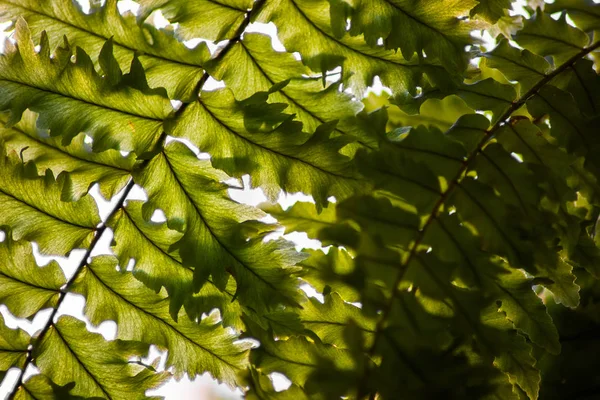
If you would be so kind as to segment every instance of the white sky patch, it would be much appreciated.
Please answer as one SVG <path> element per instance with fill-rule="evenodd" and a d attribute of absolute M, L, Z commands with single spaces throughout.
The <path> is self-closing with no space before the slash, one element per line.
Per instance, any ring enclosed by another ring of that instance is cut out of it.
<path fill-rule="evenodd" d="M 205 39 L 197 38 L 193 38 L 182 42 L 187 47 L 191 49 L 195 48 L 196 47 L 201 43 L 205 43 L 207 46 L 211 54 L 215 54 L 213 53 L 220 47 L 220 43 L 215 43 L 209 40 Z"/>
<path fill-rule="evenodd" d="M 379 76 L 375 76 L 373 82 L 372 86 L 368 87 L 366 92 L 365 93 L 365 97 L 367 96 L 371 93 L 373 93 L 378 96 L 385 92 L 386 93 L 391 96 L 392 92 L 390 88 L 383 85 Z"/>
<path fill-rule="evenodd" d="M 130 12 L 135 15 L 137 15 L 139 10 L 140 6 L 139 4 L 131 0 L 119 0 L 117 4 L 118 9 L 121 14 L 124 14 L 129 11 Z"/>
<path fill-rule="evenodd" d="M 272 46 L 274 50 L 282 52 L 286 51 L 285 47 L 279 39 L 277 35 L 277 29 L 275 25 L 271 22 L 267 23 L 269 24 L 253 22 L 248 25 L 244 33 L 260 33 L 265 34 L 271 37 Z"/>
<path fill-rule="evenodd" d="M 225 87 L 225 85 L 224 81 L 215 79 L 211 76 L 209 76 L 202 89 L 204 91 L 213 91 Z"/>
<path fill-rule="evenodd" d="M 162 10 L 154 10 L 147 19 L 146 22 L 153 25 L 158 28 L 161 29 L 165 28 L 170 25 L 170 23 L 164 16 L 161 11 Z"/>
<path fill-rule="evenodd" d="M 273 382 L 273 386 L 274 390 L 278 392 L 286 390 L 290 387 L 292 382 L 284 375 L 280 373 L 274 372 L 270 374 L 269 375 Z"/>

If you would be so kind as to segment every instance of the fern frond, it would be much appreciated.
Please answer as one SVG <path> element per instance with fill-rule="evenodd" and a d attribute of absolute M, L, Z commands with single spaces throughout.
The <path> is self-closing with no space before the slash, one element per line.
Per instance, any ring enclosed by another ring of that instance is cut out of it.
<path fill-rule="evenodd" d="M 175 142 L 170 144 L 142 170 L 136 173 L 134 179 L 147 191 L 149 199 L 142 207 L 142 214 L 147 221 L 156 209 L 163 210 L 167 218 L 167 226 L 184 234 L 178 240 L 170 245 L 169 251 L 177 250 L 183 264 L 194 269 L 194 287 L 199 290 L 209 277 L 219 289 L 225 290 L 231 274 L 236 280 L 236 296 L 241 303 L 254 309 L 261 314 L 282 304 L 295 306 L 300 298 L 293 273 L 298 269 L 292 266 L 301 258 L 283 241 L 263 242 L 262 238 L 274 228 L 250 221 L 263 217 L 260 211 L 230 200 L 226 192 L 228 186 L 221 182 L 228 176 L 212 168 L 209 161 L 201 161 L 183 144 Z M 172 191 L 164 192 L 163 187 L 171 187 Z"/>
<path fill-rule="evenodd" d="M 336 123 L 322 124 L 312 136 L 301 131 L 302 125 L 292 119 L 292 115 L 281 113 L 286 105 L 265 103 L 267 93 L 260 92 L 243 101 L 236 100 L 228 88 L 211 92 L 202 93 L 199 101 L 190 105 L 171 130 L 172 135 L 188 139 L 204 151 L 212 153 L 212 164 L 237 178 L 250 173 L 254 185 L 262 188 L 270 199 L 275 199 L 281 190 L 289 192 L 302 192 L 313 195 L 317 204 L 323 205 L 330 196 L 343 198 L 360 189 L 367 190 L 367 183 L 360 180 L 349 158 L 340 154 L 340 150 L 353 139 L 346 136 L 330 137 Z"/>
<path fill-rule="evenodd" d="M 112 341 L 108 342 L 99 334 L 91 333 L 86 330 L 85 323 L 69 316 L 62 316 L 46 333 L 34 350 L 33 357 L 41 373 L 51 379 L 55 384 L 64 385 L 75 382 L 71 394 L 116 399 L 146 399 L 145 391 L 157 387 L 169 377 L 168 372 L 156 373 L 153 368 L 130 361 L 132 357 L 141 357 L 147 354 L 149 346 L 140 342 Z M 26 391 L 26 385 L 18 390 Z"/>
<path fill-rule="evenodd" d="M 57 176 L 64 172 L 68 172 L 68 177 L 64 182 L 62 189 L 61 200 L 66 201 L 77 200 L 87 193 L 94 183 L 99 183 L 100 192 L 106 198 L 111 198 L 119 192 L 126 184 L 129 179 L 134 162 L 133 154 L 123 157 L 117 150 L 110 150 L 100 153 L 92 152 L 91 147 L 85 143 L 85 135 L 77 135 L 68 146 L 62 146 L 60 137 L 50 137 L 44 132 L 36 127 L 37 116 L 26 109 L 20 122 L 10 128 L 0 127 L 0 137 L 3 141 L 6 151 L 21 154 L 25 161 L 34 163 L 39 174 L 43 174 L 48 169 L 52 170 L 53 174 Z M 0 121 L 6 122 L 6 116 L 0 116 Z"/>
<path fill-rule="evenodd" d="M 61 201 L 62 187 L 68 178 L 67 174 L 61 174 L 56 179 L 51 171 L 47 170 L 44 176 L 38 176 L 35 164 L 31 162 L 24 164 L 17 153 L 11 152 L 6 155 L 4 148 L 0 152 L 0 206 L 3 211 L 0 215 L 0 225 L 10 226 L 14 240 L 24 239 L 37 243 L 42 253 L 48 254 L 67 255 L 73 248 L 89 246 L 96 227 L 100 222 L 96 205 L 89 196 L 85 196 L 76 202 L 65 203 Z"/>
<path fill-rule="evenodd" d="M 179 378 L 185 373 L 192 376 L 208 371 L 216 378 L 231 385 L 238 383 L 235 375 L 246 367 L 248 356 L 248 344 L 235 342 L 238 338 L 236 334 L 229 331 L 221 325 L 217 314 L 213 313 L 197 323 L 181 313 L 176 321 L 169 316 L 169 301 L 164 295 L 154 293 L 140 282 L 130 273 L 116 271 L 116 259 L 109 257 L 97 257 L 81 271 L 72 287 L 73 291 L 86 297 L 86 314 L 95 326 L 106 320 L 114 320 L 118 326 L 117 338 L 127 340 L 133 340 L 156 345 L 168 351 L 166 368 L 174 367 L 174 375 Z"/>
<path fill-rule="evenodd" d="M 371 47 L 360 37 L 353 37 L 348 34 L 338 38 L 329 20 L 330 7 L 328 2 L 324 0 L 301 1 L 297 0 L 282 0 L 267 3 L 260 11 L 257 17 L 258 22 L 273 22 L 277 27 L 279 36 L 288 51 L 298 51 L 302 56 L 303 62 L 313 70 L 325 73 L 341 65 L 342 69 L 342 80 L 347 83 L 357 96 L 362 96 L 377 74 L 380 78 L 382 83 L 395 91 L 412 91 L 420 84 L 423 74 L 437 85 L 446 87 L 450 84 L 452 76 L 459 71 L 448 72 L 437 57 L 421 59 L 410 53 L 407 57 L 382 47 Z M 305 37 L 310 37 L 311 41 L 306 41 Z"/>
<path fill-rule="evenodd" d="M 171 23 L 177 23 L 180 27 L 178 34 L 184 40 L 201 37 L 217 41 L 233 38 L 245 19 L 245 15 L 253 6 L 253 1 L 247 0 L 201 0 L 193 2 L 182 0 L 141 0 L 140 19 L 144 19 L 153 11 L 158 9 L 162 11 Z"/>
<path fill-rule="evenodd" d="M 47 36 L 42 34 L 40 53 L 35 52 L 27 24 L 22 19 L 17 22 L 16 33 L 17 45 L 0 56 L 0 91 L 2 98 L 0 109 L 12 111 L 8 125 L 18 122 L 27 108 L 39 114 L 38 128 L 49 129 L 51 136 L 63 136 L 63 144 L 67 145 L 79 132 L 87 132 L 94 140 L 94 151 L 113 149 L 133 151 L 140 155 L 152 149 L 161 135 L 163 121 L 173 110 L 163 90 L 154 91 L 148 88 L 139 62 L 134 59 L 130 73 L 123 76 L 112 54 L 112 41 L 107 41 L 100 56 L 106 78 L 102 78 L 95 70 L 90 58 L 80 48 L 76 48 L 76 62 L 71 62 L 71 49 L 68 44 L 57 49 L 53 57 L 50 56 L 50 46 Z M 61 113 L 55 111 L 58 104 L 61 108 Z"/>
<path fill-rule="evenodd" d="M 211 57 L 206 44 L 201 44 L 193 50 L 189 49 L 175 38 L 172 32 L 157 29 L 149 24 L 138 24 L 133 15 L 120 15 L 117 6 L 117 0 L 108 0 L 104 6 L 93 4 L 89 14 L 84 13 L 76 2 L 69 0 L 45 0 L 41 1 L 33 0 L 22 1 L 4 0 L 0 2 L 0 14 L 6 19 L 14 21 L 22 17 L 31 29 L 34 42 L 45 31 L 51 43 L 60 43 L 65 36 L 72 45 L 80 47 L 93 58 L 94 64 L 98 65 L 97 56 L 107 40 L 112 39 L 115 58 L 123 71 L 128 71 L 134 54 L 138 54 L 138 59 L 144 68 L 150 87 L 164 87 L 171 98 L 185 100 L 194 94 L 194 86 L 188 83 L 200 80 L 203 73 L 202 64 Z"/>

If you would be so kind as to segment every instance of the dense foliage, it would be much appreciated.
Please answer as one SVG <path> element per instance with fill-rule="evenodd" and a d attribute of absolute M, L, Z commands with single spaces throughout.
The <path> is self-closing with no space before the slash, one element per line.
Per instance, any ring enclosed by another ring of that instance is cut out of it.
<path fill-rule="evenodd" d="M 0 0 L 0 19 L 15 29 L 0 58 L 0 226 L 6 237 L 0 245 L 0 302 L 17 318 L 31 318 L 45 308 L 53 309 L 42 330 L 33 336 L 0 323 L 0 373 L 16 367 L 22 372 L 10 396 L 15 399 L 87 398 L 140 399 L 171 377 L 205 373 L 245 391 L 247 399 L 558 399 L 597 398 L 600 394 L 600 239 L 597 235 L 600 210 L 600 40 L 600 6 L 589 0 L 529 1 L 521 17 L 511 12 L 511 0 L 141 0 L 138 16 L 119 12 L 117 0 L 94 1 L 85 13 L 74 0 Z M 111 319 L 117 323 L 117 340 L 107 341 L 73 317 L 57 315 L 69 292 L 86 297 L 85 316 L 95 325 Z M 252 208 L 229 198 L 232 179 L 245 176 L 266 194 L 271 203 Z M 70 277 L 54 262 L 40 268 L 33 257 L 32 241 L 43 254 L 62 256 L 82 247 L 87 253 Z M 264 217 L 274 216 L 287 232 L 303 232 L 328 248 L 298 252 L 285 238 L 272 239 L 280 228 Z M 274 51 L 269 36 L 245 31 L 253 23 L 273 23 L 287 52 Z M 103 220 L 89 191 L 96 183 L 105 198 L 119 197 L 113 210 Z M 152 344 L 168 352 L 165 371 L 140 361 Z M 303 192 L 315 199 L 284 209 L 276 203 L 280 192 Z M 102 236 L 111 234 L 113 255 L 90 257 Z M 292 383 L 285 391 L 275 391 L 269 374 L 283 373 Z M 157 9 L 174 25 L 160 30 L 148 22 Z M 221 43 L 212 54 L 204 41 L 190 49 L 183 42 L 195 37 Z M 147 193 L 147 201 L 127 199 L 135 184 Z M 368 92 L 377 76 L 392 95 Z M 324 299 L 308 298 L 300 287 L 309 283 Z M 225 88 L 204 90 L 210 77 L 224 82 Z M 167 222 L 152 222 L 155 210 L 163 210 Z M 40 373 L 24 380 L 29 366 L 36 366 Z M 196 148 L 211 155 L 198 158 Z M 495 38 L 493 45 L 477 37 Z"/>

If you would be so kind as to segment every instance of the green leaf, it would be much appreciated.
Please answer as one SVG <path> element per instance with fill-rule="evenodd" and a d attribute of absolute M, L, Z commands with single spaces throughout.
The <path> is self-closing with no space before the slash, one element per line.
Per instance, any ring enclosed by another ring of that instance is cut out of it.
<path fill-rule="evenodd" d="M 405 154 L 411 159 L 422 164 L 427 166 L 435 175 L 451 179 L 455 176 L 466 155 L 463 145 L 457 141 L 452 136 L 452 130 L 445 134 L 435 128 L 426 129 L 423 127 L 412 128 L 408 133 L 402 128 L 395 129 L 387 134 L 393 149 L 397 149 L 399 153 Z M 452 128 L 456 129 L 458 123 Z"/>
<path fill-rule="evenodd" d="M 55 176 L 65 171 L 69 173 L 63 184 L 61 198 L 65 201 L 77 200 L 87 193 L 94 183 L 100 183 L 100 192 L 106 198 L 111 198 L 123 188 L 128 181 L 134 160 L 132 155 L 125 157 L 115 150 L 110 150 L 100 153 L 94 153 L 85 142 L 85 137 L 81 135 L 76 136 L 69 146 L 61 147 L 60 138 L 47 136 L 43 131 L 36 128 L 37 115 L 29 111 L 25 111 L 20 122 L 8 129 L 0 126 L 0 136 L 8 152 L 13 151 L 21 155 L 23 161 L 34 163 L 41 175 L 49 168 Z"/>
<path fill-rule="evenodd" d="M 71 382 L 77 382 L 71 393 L 78 395 L 115 399 L 146 399 L 145 391 L 155 388 L 169 378 L 168 372 L 154 373 L 147 367 L 134 362 L 129 362 L 131 358 L 145 356 L 149 346 L 138 342 L 112 341 L 106 342 L 101 335 L 87 332 L 84 323 L 72 317 L 63 316 L 52 326 L 39 345 L 35 347 L 34 352 L 37 367 L 56 384 L 65 385 Z"/>
<path fill-rule="evenodd" d="M 71 44 L 78 46 L 94 57 L 99 53 L 107 40 L 112 39 L 115 58 L 122 71 L 128 71 L 135 53 L 145 70 L 150 87 L 165 87 L 171 98 L 184 100 L 193 94 L 194 85 L 189 82 L 198 82 L 204 72 L 201 65 L 211 56 L 205 44 L 201 44 L 192 50 L 176 39 L 172 32 L 162 29 L 157 29 L 149 24 L 138 24 L 133 15 L 120 15 L 117 6 L 117 0 L 108 0 L 104 6 L 100 6 L 98 2 L 92 2 L 89 13 L 84 13 L 78 3 L 67 0 L 18 0 L 1 0 L 0 5 L 0 13 L 4 19 L 15 21 L 20 17 L 28 23 L 35 41 L 44 30 L 52 43 L 59 43 L 65 35 Z"/>
<path fill-rule="evenodd" d="M 310 239 L 318 239 L 320 230 L 331 226 L 336 222 L 336 208 L 334 204 L 330 204 L 318 212 L 315 204 L 307 202 L 298 202 L 285 210 L 278 204 L 265 203 L 259 206 L 261 209 L 277 219 L 278 223 L 285 227 L 285 234 L 292 232 L 305 232 Z"/>
<path fill-rule="evenodd" d="M 138 79 L 145 82 L 142 69 L 133 67 L 131 75 L 124 76 L 116 88 L 97 74 L 88 55 L 77 47 L 75 64 L 70 61 L 71 48 L 58 48 L 51 58 L 48 38 L 42 35 L 40 52 L 36 54 L 27 24 L 22 19 L 17 22 L 16 33 L 17 46 L 9 47 L 0 57 L 0 91 L 1 95 L 0 110 L 11 110 L 9 125 L 18 122 L 26 108 L 39 114 L 38 127 L 49 130 L 52 136 L 62 136 L 64 145 L 69 144 L 74 137 L 84 130 L 94 139 L 93 150 L 100 151 L 111 148 L 128 151 L 134 151 L 139 155 L 151 149 L 156 143 L 162 132 L 162 121 L 173 111 L 164 91 L 153 91 L 138 84 L 127 84 L 126 79 Z M 104 57 L 112 59 L 112 41 L 106 43 Z M 58 106 L 62 112 L 55 112 Z M 134 59 L 133 64 L 140 63 Z"/>
<path fill-rule="evenodd" d="M 90 196 L 85 196 L 78 201 L 65 203 L 61 201 L 61 188 L 69 175 L 61 174 L 56 180 L 51 171 L 47 171 L 45 176 L 38 176 L 36 167 L 31 163 L 23 164 L 18 155 L 14 151 L 5 156 L 5 150 L 0 149 L 0 207 L 3 211 L 0 215 L 0 225 L 6 225 L 11 228 L 14 241 L 23 239 L 38 243 L 41 252 L 47 254 L 65 255 L 78 246 L 86 247 L 92 239 L 94 230 L 100 222 L 96 205 Z"/>
<path fill-rule="evenodd" d="M 217 313 L 212 313 L 198 323 L 190 319 L 181 312 L 176 323 L 169 315 L 169 301 L 164 294 L 156 294 L 134 278 L 131 273 L 115 271 L 116 261 L 113 257 L 96 257 L 78 276 L 73 287 L 74 292 L 82 294 L 86 297 L 85 313 L 95 326 L 106 320 L 114 320 L 118 327 L 117 338 L 125 340 L 135 340 L 156 345 L 165 350 L 169 350 L 166 361 L 166 368 L 173 367 L 175 376 L 179 378 L 186 372 L 191 377 L 209 371 L 212 376 L 231 385 L 237 383 L 236 373 L 246 367 L 248 355 L 248 343 L 235 344 L 238 336 L 222 326 Z"/>
<path fill-rule="evenodd" d="M 212 168 L 209 161 L 199 159 L 180 142 L 171 143 L 142 170 L 136 173 L 135 180 L 148 192 L 149 201 L 142 206 L 142 215 L 148 221 L 156 209 L 162 209 L 167 217 L 167 226 L 183 233 L 177 242 L 172 243 L 169 250 L 178 249 L 183 265 L 194 268 L 194 287 L 200 289 L 210 275 L 218 288 L 224 290 L 230 275 L 234 277 L 237 285 L 236 294 L 242 304 L 250 306 L 261 314 L 282 304 L 295 306 L 300 297 L 294 273 L 299 269 L 292 266 L 302 258 L 292 250 L 291 244 L 282 240 L 263 242 L 263 237 L 276 227 L 263 224 L 253 225 L 251 221 L 265 215 L 259 210 L 234 202 L 227 195 L 228 186 L 221 182 L 228 178 L 225 174 Z M 170 192 L 163 191 L 163 187 L 171 187 Z"/>
<path fill-rule="evenodd" d="M 286 340 L 273 341 L 261 339 L 261 347 L 252 351 L 251 356 L 252 362 L 265 373 L 279 372 L 284 374 L 296 385 L 302 388 L 309 386 L 319 379 L 319 372 L 324 372 L 326 368 L 337 369 L 348 372 L 352 371 L 352 360 L 348 350 L 341 349 L 317 342 L 312 342 L 300 337 L 293 337 Z M 323 398 L 323 393 L 315 392 L 305 389 L 311 398 Z"/>
<path fill-rule="evenodd" d="M 24 363 L 27 355 L 30 338 L 26 332 L 20 329 L 11 329 L 6 326 L 4 322 L 4 317 L 0 314 L 0 373 L 3 373 L 14 367 L 20 368 Z M 4 288 L 0 290 L 4 292 Z"/>
<path fill-rule="evenodd" d="M 523 94 L 530 89 L 547 74 L 551 71 L 551 67 L 546 60 L 526 49 L 520 52 L 517 48 L 512 47 L 506 39 L 501 39 L 496 47 L 490 51 L 483 54 L 487 59 L 487 65 L 492 68 L 498 69 L 508 80 L 518 82 L 519 89 L 519 94 Z"/>
<path fill-rule="evenodd" d="M 342 299 L 336 292 L 326 296 L 323 304 L 314 298 L 309 298 L 309 301 L 303 304 L 303 308 L 299 315 L 304 326 L 314 332 L 323 343 L 330 344 L 340 348 L 345 348 L 344 337 L 344 331 L 347 324 L 351 321 L 361 330 L 363 331 L 368 345 L 372 342 L 372 337 L 375 327 L 375 320 L 366 318 L 356 306 L 346 303 Z"/>
<path fill-rule="evenodd" d="M 59 265 L 54 261 L 44 267 L 38 267 L 34 259 L 31 244 L 23 241 L 14 243 L 10 230 L 6 232 L 6 239 L 0 245 L 0 284 L 0 303 L 5 304 L 14 316 L 21 318 L 29 318 L 42 309 L 56 306 L 61 287 L 67 282 Z"/>
<path fill-rule="evenodd" d="M 208 63 L 207 69 L 215 79 L 223 80 L 238 100 L 247 98 L 258 92 L 271 91 L 269 102 L 288 104 L 287 112 L 295 115 L 295 119 L 302 122 L 304 131 L 312 133 L 323 123 L 338 120 L 334 132 L 345 135 L 351 135 L 357 138 L 363 146 L 372 147 L 376 144 L 363 127 L 356 123 L 353 117 L 361 108 L 361 104 L 353 100 L 352 96 L 338 90 L 339 84 L 333 83 L 324 88 L 319 77 L 311 77 L 311 71 L 289 53 L 277 52 L 272 47 L 270 37 L 261 34 L 247 33 L 239 42 L 232 46 L 230 51 L 216 64 Z M 278 84 L 283 85 L 275 91 L 273 86 Z"/>
<path fill-rule="evenodd" d="M 555 20 L 545 13 L 538 10 L 530 19 L 526 20 L 523 29 L 519 30 L 513 39 L 520 45 L 541 56 L 553 56 L 555 64 L 559 65 L 581 51 L 589 42 L 588 36 L 582 31 L 569 25 L 564 14 L 560 19 Z"/>
<path fill-rule="evenodd" d="M 15 397 L 16 400 L 53 400 L 58 398 L 68 400 L 84 400 L 91 398 L 83 396 L 77 396 L 70 393 L 74 386 L 76 385 L 75 382 L 71 382 L 62 386 L 56 384 L 43 375 L 34 375 L 25 382 L 17 391 Z M 97 396 L 90 399 L 99 399 Z"/>
<path fill-rule="evenodd" d="M 449 261 L 458 259 L 464 267 L 459 273 L 463 283 L 486 290 L 499 304 L 498 310 L 505 313 L 507 317 L 519 331 L 525 333 L 532 342 L 542 347 L 553 354 L 558 354 L 561 350 L 557 331 L 541 300 L 532 289 L 532 280 L 526 277 L 523 271 L 513 269 L 497 261 L 490 260 L 490 255 L 478 249 L 477 238 L 460 224 L 455 215 L 449 215 L 438 219 L 428 235 L 431 245 L 435 247 L 441 259 Z"/>
<path fill-rule="evenodd" d="M 157 293 L 164 286 L 169 296 L 171 317 L 176 318 L 182 305 L 191 319 L 199 318 L 203 313 L 208 313 L 216 307 L 220 310 L 225 325 L 240 329 L 244 326 L 240 318 L 242 313 L 239 302 L 235 298 L 236 287 L 234 278 L 229 279 L 224 289 L 217 287 L 210 277 L 197 294 L 194 289 L 193 274 L 193 268 L 182 265 L 181 258 L 177 250 L 170 249 L 171 245 L 180 240 L 182 236 L 180 232 L 169 229 L 165 223 L 156 223 L 144 220 L 142 213 L 142 201 L 129 201 L 127 206 L 112 217 L 108 222 L 108 226 L 114 230 L 114 243 L 112 248 L 119 261 L 122 270 L 127 268 L 132 259 L 135 263 L 133 270 L 134 276 Z"/>
<path fill-rule="evenodd" d="M 565 10 L 578 28 L 585 32 L 587 32 L 600 29 L 600 11 L 593 0 L 557 0 L 550 4 L 545 4 L 544 11 L 551 14 Z"/>
<path fill-rule="evenodd" d="M 576 152 L 576 154 L 582 154 L 595 151 L 600 144 L 596 135 L 590 132 L 590 127 L 591 121 L 583 116 L 580 110 L 572 100 L 572 95 L 551 85 L 547 85 L 540 89 L 538 94 L 530 99 L 527 103 L 528 110 L 535 119 L 549 114 L 551 126 L 550 133 L 559 145 L 563 146 L 569 151 Z"/>
<path fill-rule="evenodd" d="M 491 335 L 490 339 L 495 339 L 497 346 L 503 348 L 504 352 L 495 357 L 494 364 L 508 376 L 510 382 L 519 386 L 528 395 L 529 399 L 537 399 L 538 396 L 541 378 L 539 370 L 535 366 L 536 360 L 532 355 L 532 349 L 521 335 L 514 333 L 507 335 L 495 335 L 495 338 Z M 493 309 L 489 314 L 482 316 L 483 322 L 489 326 L 502 327 L 507 326 L 507 321 Z"/>
<path fill-rule="evenodd" d="M 297 386 L 292 384 L 289 388 L 283 391 L 275 391 L 270 378 L 253 368 L 248 371 L 246 380 L 250 389 L 245 395 L 245 398 L 249 400 L 307 400 L 310 398 Z"/>
<path fill-rule="evenodd" d="M 501 18 L 506 15 L 506 11 L 511 9 L 511 0 L 478 0 L 479 2 L 471 11 L 471 16 L 479 16 L 484 20 L 491 23 L 495 23 Z"/>
<path fill-rule="evenodd" d="M 349 26 L 348 30 L 351 36 L 363 35 L 365 40 L 370 47 L 377 47 L 379 38 L 383 38 L 383 45 L 388 49 L 400 49 L 404 58 L 409 61 L 415 53 L 421 58 L 423 54 L 440 60 L 445 67 L 449 70 L 466 68 L 464 47 L 471 42 L 469 34 L 477 26 L 471 21 L 467 21 L 464 17 L 468 15 L 469 10 L 477 4 L 474 0 L 465 1 L 447 0 L 432 2 L 415 2 L 403 0 L 356 0 L 350 2 L 350 10 L 345 14 L 331 10 L 332 25 Z M 332 8 L 344 6 L 348 3 L 330 1 Z M 336 22 L 335 18 L 341 19 Z"/>
<path fill-rule="evenodd" d="M 189 106 L 173 128 L 172 134 L 189 140 L 203 150 L 211 153 L 213 165 L 236 177 L 251 174 L 253 186 L 261 187 L 273 202 L 281 190 L 292 193 L 300 191 L 313 196 L 318 206 L 325 205 L 328 197 L 345 198 L 358 189 L 367 189 L 364 181 L 360 181 L 349 158 L 340 154 L 340 150 L 353 139 L 346 137 L 331 137 L 335 123 L 328 123 L 320 126 L 314 134 L 310 135 L 301 132 L 301 124 L 291 120 L 293 116 L 281 113 L 286 105 L 278 104 L 268 104 L 263 101 L 263 93 L 259 93 L 254 97 L 241 102 L 236 100 L 227 88 L 211 92 L 203 92 L 199 101 Z"/>
<path fill-rule="evenodd" d="M 470 109 L 461 104 L 457 111 L 457 115 L 451 115 L 449 123 L 445 126 L 437 126 L 441 129 L 447 129 L 462 115 L 471 113 L 476 110 L 481 111 L 491 111 L 493 115 L 491 122 L 495 123 L 512 104 L 516 97 L 516 92 L 511 86 L 500 83 L 490 78 L 470 84 L 462 84 L 455 91 L 455 95 L 462 99 L 470 108 Z M 423 94 L 414 98 L 407 96 L 399 96 L 394 102 L 402 109 L 407 112 L 416 111 L 417 104 L 421 104 L 420 115 L 428 113 L 440 119 L 441 115 L 445 116 L 446 112 L 447 104 L 454 104 L 458 103 L 456 99 L 450 100 L 454 95 L 445 97 L 443 102 L 434 102 L 433 98 L 439 97 L 443 97 L 444 93 L 436 89 L 425 90 Z M 425 108 L 425 105 L 429 102 L 429 107 Z"/>
<path fill-rule="evenodd" d="M 185 40 L 201 37 L 217 41 L 225 39 L 231 39 L 244 19 L 246 12 L 252 7 L 253 2 L 249 0 L 222 0 L 218 2 L 206 0 L 191 2 L 183 0 L 141 0 L 140 18 L 145 19 L 152 11 L 160 9 L 171 23 L 179 23 L 178 35 Z"/>
<path fill-rule="evenodd" d="M 348 84 L 359 97 L 363 95 L 367 86 L 371 85 L 375 76 L 379 76 L 383 85 L 390 87 L 393 91 L 414 90 L 424 73 L 438 85 L 446 87 L 452 84 L 448 73 L 441 62 L 434 58 L 419 59 L 411 54 L 407 58 L 398 53 L 380 47 L 372 48 L 360 37 L 353 37 L 347 34 L 339 39 L 330 25 L 329 16 L 329 3 L 325 0 L 279 0 L 266 3 L 257 16 L 258 22 L 273 22 L 277 27 L 279 36 L 288 51 L 298 51 L 302 56 L 303 62 L 313 70 L 325 73 L 341 65 L 342 69 L 342 80 Z M 310 37 L 310 42 L 304 39 Z"/>
<path fill-rule="evenodd" d="M 364 232 L 385 244 L 391 244 L 403 247 L 407 245 L 415 237 L 420 225 L 420 220 L 416 214 L 395 206 L 386 198 L 377 198 L 364 195 L 366 196 L 356 196 L 346 200 L 336 205 L 336 212 L 339 220 L 350 219 L 359 224 Z"/>
<path fill-rule="evenodd" d="M 302 279 L 306 281 L 320 293 L 324 293 L 329 287 L 347 301 L 359 301 L 360 297 L 353 283 L 361 278 L 354 275 L 355 269 L 354 261 L 347 251 L 333 246 L 326 254 L 320 250 L 303 250 L 310 254 L 310 258 L 298 264 L 303 267 L 302 274 Z"/>
<path fill-rule="evenodd" d="M 466 105 L 465 102 L 456 96 L 452 95 L 442 99 L 428 98 L 424 98 L 422 102 L 416 101 L 411 97 L 408 99 L 400 97 L 401 98 L 391 100 L 391 102 L 397 104 L 400 108 L 393 106 L 389 107 L 387 111 L 389 116 L 388 127 L 390 128 L 411 126 L 416 127 L 422 125 L 428 127 L 434 127 L 443 130 L 447 129 L 462 115 L 471 113 L 474 111 Z M 384 100 L 386 95 L 379 97 L 371 94 L 363 100 L 368 111 L 372 111 L 384 106 L 389 106 L 389 102 Z"/>

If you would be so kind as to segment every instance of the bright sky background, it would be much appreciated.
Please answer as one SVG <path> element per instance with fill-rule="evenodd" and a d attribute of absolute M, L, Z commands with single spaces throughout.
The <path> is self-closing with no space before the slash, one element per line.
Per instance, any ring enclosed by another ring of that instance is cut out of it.
<path fill-rule="evenodd" d="M 165 396 L 166 400 L 217 399 L 241 399 L 241 390 L 233 391 L 224 385 L 219 385 L 206 374 L 191 380 L 187 377 L 178 382 L 172 380 L 158 390 L 151 391 L 147 394 Z M 116 324 L 112 321 L 107 321 L 96 327 L 90 324 L 83 315 L 84 300 L 82 296 L 69 294 L 59 311 L 59 315 L 71 315 L 85 321 L 90 332 L 98 332 L 108 339 L 114 339 L 116 335 Z M 17 319 L 10 314 L 5 306 L 0 305 L 0 311 L 10 329 L 18 327 L 32 334 L 44 326 L 51 310 L 38 313 L 32 321 Z M 67 277 L 71 276 L 86 250 L 74 250 L 68 258 L 41 256 L 34 243 L 35 259 L 40 266 L 47 265 L 50 260 L 57 260 L 63 269 Z M 230 190 L 230 195 L 236 200 L 247 204 L 256 205 L 267 200 L 260 189 L 249 189 L 248 179 L 244 179 L 244 190 Z M 250 24 L 246 32 L 261 32 L 271 36 L 274 49 L 284 51 L 284 47 L 276 36 L 276 27 L 272 24 Z M 91 193 L 98 205 L 101 216 L 104 221 L 120 194 L 109 202 L 99 194 L 97 186 L 93 186 Z M 284 236 L 295 242 L 298 248 L 321 248 L 318 241 L 308 239 L 305 234 L 294 233 Z M 113 233 L 108 229 L 91 255 L 113 254 L 109 247 Z M 4 398 L 12 388 L 18 375 L 18 370 L 12 369 L 0 386 L 0 398 Z M 286 195 L 281 194 L 280 201 L 283 207 L 288 207 L 296 201 L 312 201 L 311 197 L 300 194 Z M 118 2 L 121 12 L 130 11 L 136 12 L 138 7 L 136 3 L 130 0 Z M 279 374 L 275 374 L 274 384 L 277 390 L 284 390 L 289 384 L 286 378 Z M 127 199 L 146 200 L 146 195 L 141 188 L 135 187 Z M 160 27 L 166 26 L 169 22 L 158 12 L 153 17 L 154 24 Z M 222 82 L 217 82 L 210 77 L 203 90 L 211 90 L 223 86 Z M 377 78 L 371 90 L 377 93 L 387 89 L 382 86 Z M 153 346 L 148 359 L 153 360 L 162 354 Z M 152 221 L 160 222 L 165 220 L 163 212 L 156 212 Z M 78 0 L 85 10 L 89 10 L 89 0 Z M 207 157 L 190 143 L 184 142 L 203 158 Z M 523 0 L 519 0 L 516 5 L 517 13 L 522 13 Z M 35 368 L 29 367 L 26 376 L 30 376 L 38 372 Z M 201 39 L 185 42 L 190 47 L 197 45 Z M 0 33 L 0 52 L 6 34 Z M 216 46 L 208 41 L 209 48 L 214 51 Z M 492 37 L 483 37 L 488 42 L 492 42 Z M 4 234 L 0 231 L 0 241 L 4 240 Z M 0 25 L 0 32 L 8 24 Z M 308 289 L 309 294 L 314 296 L 314 292 Z M 335 76 L 329 78 L 336 80 Z"/>

